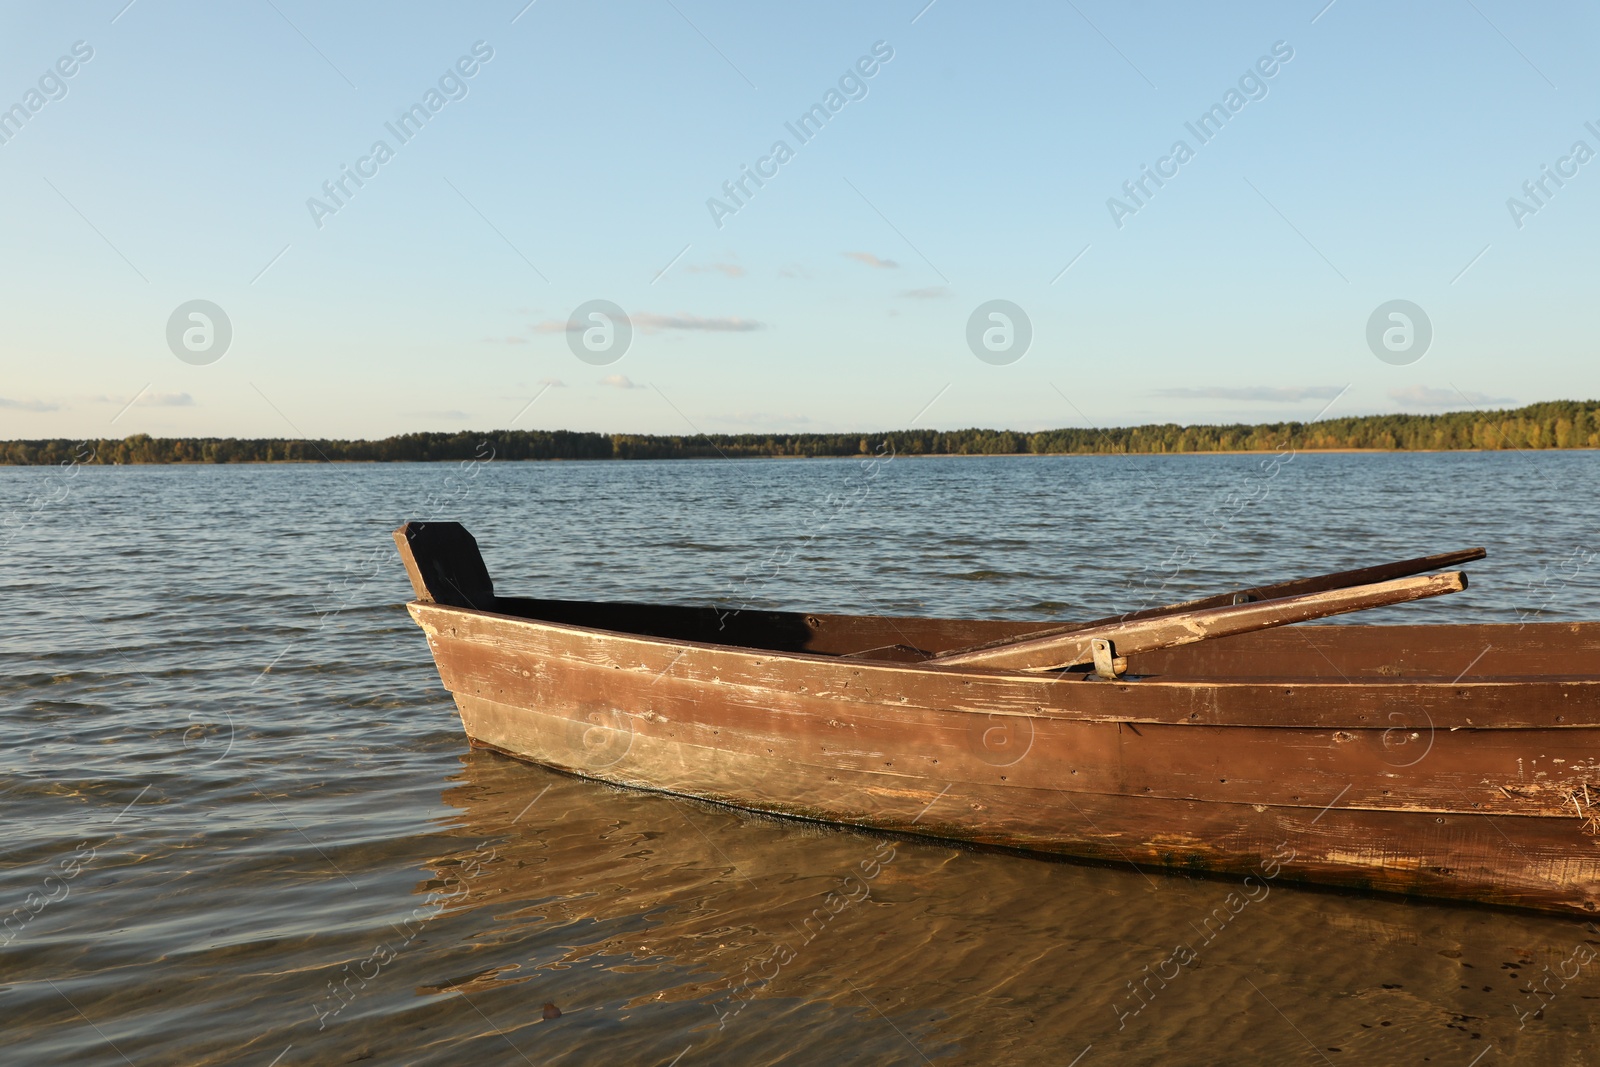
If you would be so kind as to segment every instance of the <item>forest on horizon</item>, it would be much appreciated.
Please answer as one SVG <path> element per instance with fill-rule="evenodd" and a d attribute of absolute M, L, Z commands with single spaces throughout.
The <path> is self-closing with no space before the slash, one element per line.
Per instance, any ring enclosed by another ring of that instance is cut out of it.
<path fill-rule="evenodd" d="M 508 430 L 410 433 L 376 440 L 276 438 L 247 439 L 199 437 L 158 438 L 140 434 L 118 439 L 0 440 L 0 465 L 310 462 L 396 462 L 486 460 L 616 460 L 791 457 L 845 457 L 867 455 L 1161 454 L 1347 449 L 1393 451 L 1600 449 L 1600 401 L 1544 401 L 1513 410 L 1355 416 L 1317 421 L 1219 425 L 1158 424 L 1107 428 L 1066 428 L 1029 432 L 975 428 L 951 431 L 903 430 L 883 432 L 660 435 L 549 430 Z"/>

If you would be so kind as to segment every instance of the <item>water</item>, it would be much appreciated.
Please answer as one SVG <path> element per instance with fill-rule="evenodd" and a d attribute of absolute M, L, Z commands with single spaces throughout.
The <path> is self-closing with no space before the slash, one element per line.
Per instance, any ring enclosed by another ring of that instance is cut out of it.
<path fill-rule="evenodd" d="M 1580 1064 L 1600 1061 L 1600 932 L 1563 919 L 1279 887 L 1251 906 L 1141 1009 L 1130 992 L 1229 893 L 1229 883 L 1079 865 L 794 823 L 572 779 L 467 746 L 419 631 L 400 607 L 410 594 L 388 532 L 404 518 L 457 517 L 476 533 L 503 594 L 917 614 L 1085 618 L 1249 584 L 1483 543 L 1467 593 L 1362 615 L 1360 621 L 1600 618 L 1600 463 L 1593 454 L 1298 455 L 1273 471 L 1262 456 L 340 466 L 0 469 L 5 611 L 0 890 L 0 1062 L 24 1064 L 832 1064 L 1191 1064 Z M 872 869 L 871 893 L 821 924 L 807 921 L 849 873 Z M 1555 995 L 1541 1001 L 1520 991 L 1541 980 Z"/>

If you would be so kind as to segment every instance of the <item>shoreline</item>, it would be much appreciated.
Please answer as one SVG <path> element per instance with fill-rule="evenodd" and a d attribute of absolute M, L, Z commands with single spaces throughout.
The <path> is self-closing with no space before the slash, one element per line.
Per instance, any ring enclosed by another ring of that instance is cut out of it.
<path fill-rule="evenodd" d="M 1171 458 L 1299 455 L 1390 455 L 1600 453 L 1600 447 L 1588 447 L 1420 449 L 1314 448 L 1140 452 L 881 453 L 866 453 L 831 455 L 709 455 L 642 457 L 544 457 L 460 459 L 453 456 L 433 459 L 258 459 L 219 461 L 196 459 L 94 463 L 23 463 L 0 461 L 0 469 L 66 466 L 100 468 L 133 467 L 259 467 L 481 463 L 627 463 L 799 461 L 871 461 L 943 459 L 1148 458 Z"/>
<path fill-rule="evenodd" d="M 407 433 L 376 439 L 281 437 L 157 437 L 16 439 L 0 441 L 0 466 L 150 465 L 325 462 L 440 462 L 728 459 L 883 458 L 889 456 L 1070 456 L 1355 454 L 1516 451 L 1588 451 L 1600 449 L 1600 400 L 1541 401 L 1514 410 L 1445 412 L 1429 415 L 1367 415 L 1317 421 L 1186 425 L 1165 423 L 1118 427 L 1065 427 L 1028 431 L 982 428 L 834 432 L 642 434 L 537 429 Z"/>

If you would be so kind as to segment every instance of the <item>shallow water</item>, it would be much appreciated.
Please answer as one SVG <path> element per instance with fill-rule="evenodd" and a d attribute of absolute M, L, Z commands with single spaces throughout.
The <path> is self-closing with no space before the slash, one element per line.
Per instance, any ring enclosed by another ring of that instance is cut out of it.
<path fill-rule="evenodd" d="M 503 594 L 918 614 L 1085 618 L 1280 578 L 1480 544 L 1491 549 L 1465 594 L 1361 615 L 1359 621 L 1600 619 L 1600 457 L 1587 453 L 1297 456 L 1273 471 L 1261 456 L 340 466 L 0 469 L 6 627 L 0 810 L 0 1062 L 33 1064 L 638 1063 L 1483 1064 L 1580 1064 L 1600 1061 L 1600 931 L 1560 918 L 1280 887 L 1245 909 L 1145 1001 L 1131 991 L 1228 896 L 1232 884 L 988 852 L 786 821 L 570 778 L 467 746 L 421 635 L 401 606 L 410 593 L 388 534 L 403 518 L 459 518 L 475 532 Z M 816 911 L 849 874 L 871 871 L 870 894 L 821 922 Z"/>

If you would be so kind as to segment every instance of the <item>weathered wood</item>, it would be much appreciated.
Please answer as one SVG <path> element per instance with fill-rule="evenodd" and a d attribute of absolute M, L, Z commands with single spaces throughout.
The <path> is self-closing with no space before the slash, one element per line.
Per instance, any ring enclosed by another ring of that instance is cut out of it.
<path fill-rule="evenodd" d="M 1442 595 L 1466 589 L 1468 580 L 1462 572 L 1448 572 L 1240 605 L 1205 609 L 1126 622 L 1121 621 L 1052 637 L 1025 639 L 978 650 L 941 654 L 928 662 L 941 666 L 976 666 L 1036 671 L 1056 670 L 1093 662 L 1095 640 L 1111 640 L 1116 655 L 1125 657 L 1206 640 Z"/>
<path fill-rule="evenodd" d="M 580 773 L 607 769 L 636 735 L 781 767 L 815 764 L 824 755 L 831 770 L 881 774 L 885 783 L 935 779 L 957 785 L 1006 781 L 1019 788 L 1057 789 L 1066 793 L 1321 807 L 1336 793 L 1346 807 L 1505 815 L 1558 814 L 1572 783 L 1588 775 L 1600 786 L 1600 749 L 1590 731 L 1576 735 L 1558 730 L 1447 730 L 1398 728 L 1384 719 L 1356 729 L 1298 729 L 1094 720 L 1051 709 L 1028 716 L 854 702 L 813 694 L 767 697 L 752 688 L 718 684 L 715 704 L 706 699 L 707 682 L 638 670 L 578 668 L 555 660 L 522 676 L 501 670 L 476 642 L 440 641 L 436 654 L 446 686 L 455 694 L 542 716 L 578 708 L 578 728 L 551 751 L 554 763 Z M 1402 772 L 1428 758 L 1440 771 L 1420 779 Z M 784 789 L 782 774 L 764 790 Z"/>
<path fill-rule="evenodd" d="M 682 794 L 774 814 L 1092 859 L 1245 876 L 1272 861 L 1275 846 L 1287 843 L 1295 858 L 1282 867 L 1289 880 L 1592 915 L 1600 908 L 1600 853 L 1573 818 L 1515 818 L 1401 809 L 1378 810 L 1348 806 L 1336 787 L 1316 802 L 1290 806 L 1069 792 L 1054 787 L 1016 784 L 1006 779 L 1013 768 L 993 768 L 990 780 L 957 782 L 935 775 L 890 777 L 879 771 L 797 765 L 775 775 L 773 759 L 659 736 L 643 718 L 626 737 L 562 712 L 535 712 L 457 694 L 464 725 L 475 743 L 558 768 L 628 786 Z"/>
<path fill-rule="evenodd" d="M 413 604 L 474 742 L 618 784 L 676 792 L 779 813 L 1085 856 L 1240 872 L 1261 856 L 1226 845 L 1263 827 L 1304 834 L 1322 851 L 1296 878 L 1585 913 L 1600 890 L 1595 840 L 1562 798 L 1600 780 L 1600 677 L 1570 684 L 1495 682 L 1241 684 L 1056 682 L 1042 677 L 761 652 L 660 640 L 433 605 Z M 1525 649 L 1597 646 L 1600 625 L 1547 624 L 1526 638 Z M 1514 729 L 1504 724 L 1532 706 L 1559 729 Z M 913 819 L 947 785 L 956 806 L 942 818 Z M 1493 635 L 1514 648 L 1525 627 L 1471 627 L 1470 641 Z M 1365 636 L 1363 627 L 1319 627 L 1318 642 Z M 1134 721 L 1158 693 L 1166 705 L 1161 722 Z M 1224 640 L 1250 643 L 1272 638 L 1269 631 Z M 1392 627 L 1377 630 L 1435 632 L 1452 627 Z M 1249 721 L 1256 729 L 1203 725 Z M 1091 813 L 1097 828 L 1083 826 L 1078 810 Z"/>
<path fill-rule="evenodd" d="M 1274 583 L 1127 614 L 1116 618 L 1126 621 L 1166 614 L 1259 601 L 1372 584 L 1444 570 L 1487 558 L 1487 548 L 1475 547 L 1384 564 Z M 1109 618 L 1088 625 L 1117 620 Z"/>
<path fill-rule="evenodd" d="M 1493 681 L 1540 684 L 1594 677 L 1600 664 L 1600 623 L 1568 621 L 1509 624 L 1456 623 L 1444 624 L 1364 625 L 1307 624 L 1263 631 L 1144 654 L 1131 661 L 1132 672 L 1169 681 L 1246 682 L 1274 679 L 1358 683 L 1439 683 Z M 1528 709 L 1534 716 L 1550 709 L 1541 703 Z"/>
<path fill-rule="evenodd" d="M 1018 640 L 1042 638 L 1116 624 L 1204 609 L 1281 598 L 1375 583 L 1441 570 L 1486 558 L 1487 550 L 1481 546 L 1374 566 L 1268 584 L 1083 622 L 1040 628 L 1026 634 L 982 642 L 949 652 L 977 652 Z"/>
<path fill-rule="evenodd" d="M 1580 676 L 1565 680 L 1458 677 L 1485 645 L 1452 646 L 1439 652 L 1439 665 L 1423 680 L 1312 678 L 1306 666 L 1322 654 L 1269 639 L 1288 631 L 1262 631 L 1154 653 L 1173 660 L 1227 642 L 1240 654 L 1263 643 L 1279 662 L 1301 655 L 1298 675 L 1272 672 L 1255 656 L 1261 673 L 1240 679 L 1146 677 L 1132 683 L 1092 684 L 1066 676 L 908 665 L 658 639 L 539 620 L 465 611 L 413 602 L 409 611 L 429 635 L 437 659 L 454 639 L 489 647 L 503 666 L 490 668 L 505 682 L 571 666 L 618 688 L 635 675 L 654 690 L 679 680 L 705 700 L 829 718 L 861 706 L 881 707 L 891 718 L 920 709 L 1027 718 L 1058 716 L 1109 722 L 1271 727 L 1284 730 L 1373 727 L 1408 730 L 1485 728 L 1591 728 L 1600 726 L 1600 679 L 1592 665 Z M 1524 653 L 1537 665 L 1600 654 L 1600 623 L 1467 626 L 1469 642 L 1493 639 Z M 1358 651 L 1453 627 L 1323 627 L 1308 627 L 1336 660 L 1349 658 L 1338 646 L 1350 641 Z"/>
<path fill-rule="evenodd" d="M 891 661 L 907 648 L 931 652 L 1027 631 L 1030 624 L 742 612 L 496 598 L 490 611 L 420 600 L 410 603 L 473 743 L 616 784 L 683 794 L 784 815 L 1151 866 L 1245 874 L 1294 849 L 1283 878 L 1583 914 L 1600 912 L 1600 841 L 1584 795 L 1600 797 L 1600 623 L 1451 626 L 1315 626 L 1255 631 L 1132 655 L 1137 682 L 1092 682 L 1078 676 Z"/>
<path fill-rule="evenodd" d="M 1485 678 L 1556 680 L 1561 677 L 1590 677 L 1600 659 L 1600 624 L 1581 622 L 1531 622 L 1514 625 L 1423 624 L 1328 627 L 1310 623 L 1141 654 L 1131 664 L 1134 674 L 1212 681 L 1374 679 L 1392 681 L 1443 681 Z M 1032 636 L 1037 624 L 1018 620 L 916 618 L 723 609 L 677 605 L 534 599 L 496 596 L 496 613 L 591 630 L 739 648 L 857 658 L 865 662 L 899 662 L 890 646 L 903 643 L 929 655 Z M 1337 640 L 1325 641 L 1319 635 L 1332 633 Z"/>

